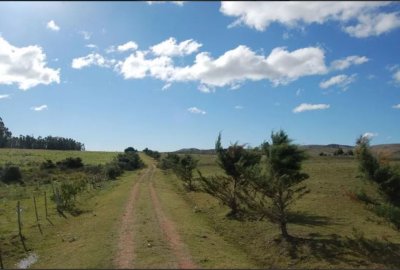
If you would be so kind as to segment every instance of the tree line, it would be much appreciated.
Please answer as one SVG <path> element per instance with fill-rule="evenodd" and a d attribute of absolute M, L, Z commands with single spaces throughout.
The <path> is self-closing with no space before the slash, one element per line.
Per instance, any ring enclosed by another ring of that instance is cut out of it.
<path fill-rule="evenodd" d="M 185 188 L 189 191 L 200 191 L 210 194 L 231 210 L 226 215 L 232 218 L 240 219 L 244 217 L 261 220 L 266 218 L 273 223 L 277 224 L 284 239 L 292 239 L 287 229 L 287 225 L 290 220 L 290 207 L 294 202 L 310 192 L 304 183 L 310 176 L 301 170 L 302 163 L 308 158 L 304 151 L 294 144 L 285 132 L 281 130 L 276 133 L 272 132 L 270 142 L 265 142 L 255 151 L 237 143 L 231 145 L 227 148 L 222 148 L 220 133 L 217 139 L 215 149 L 218 164 L 224 171 L 225 175 L 209 175 L 205 176 L 197 169 L 199 178 L 193 177 L 199 161 L 189 154 L 182 156 L 173 153 L 169 153 L 161 159 L 158 165 L 162 170 L 171 169 L 184 184 Z M 374 182 L 383 198 L 383 204 L 371 199 L 365 194 L 357 194 L 358 199 L 373 205 L 373 211 L 394 224 L 400 230 L 400 172 L 395 168 L 389 165 L 388 160 L 373 156 L 369 146 L 369 138 L 361 137 L 357 139 L 355 150 L 356 158 L 359 163 L 359 169 L 364 178 Z"/>
<path fill-rule="evenodd" d="M 223 148 L 221 142 L 221 134 L 219 134 L 215 146 L 218 165 L 224 170 L 225 175 L 204 176 L 198 169 L 199 178 L 195 179 L 192 172 L 196 169 L 198 161 L 188 154 L 183 157 L 170 153 L 160 161 L 159 168 L 164 169 L 172 169 L 178 177 L 182 180 L 189 191 L 198 190 L 209 194 L 217 199 L 224 205 L 228 206 L 230 210 L 227 216 L 238 219 L 245 217 L 255 218 L 259 220 L 266 218 L 279 226 L 282 235 L 286 240 L 291 238 L 287 228 L 289 210 L 294 201 L 300 198 L 309 192 L 303 183 L 309 176 L 301 171 L 302 162 L 307 158 L 304 151 L 294 144 L 283 130 L 271 134 L 271 142 L 264 142 L 259 149 L 255 151 L 237 143 L 233 144 L 227 148 Z M 193 182 L 198 182 L 197 187 Z"/>
<path fill-rule="evenodd" d="M 0 148 L 11 148 L 34 149 L 62 150 L 76 150 L 81 151 L 85 150 L 84 144 L 73 139 L 55 136 L 39 137 L 35 138 L 34 136 L 26 135 L 21 135 L 17 137 L 13 137 L 11 132 L 5 125 L 1 117 L 0 118 Z"/>

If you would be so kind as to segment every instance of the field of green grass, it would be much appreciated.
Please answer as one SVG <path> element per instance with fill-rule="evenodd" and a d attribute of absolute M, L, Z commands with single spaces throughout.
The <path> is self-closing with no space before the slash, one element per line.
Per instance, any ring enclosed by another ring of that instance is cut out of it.
<path fill-rule="evenodd" d="M 178 179 L 172 174 L 167 176 L 179 192 L 186 198 L 187 202 L 198 209 L 199 215 L 216 231 L 223 237 L 247 253 L 257 266 L 265 268 L 365 268 L 400 268 L 400 234 L 394 226 L 367 209 L 364 204 L 353 199 L 350 193 L 363 189 L 374 198 L 379 199 L 379 195 L 373 185 L 362 180 L 358 175 L 358 164 L 354 158 L 346 157 L 314 157 L 305 162 L 303 170 L 311 176 L 305 182 L 311 191 L 293 206 L 292 222 L 288 227 L 289 233 L 297 238 L 294 244 L 279 243 L 279 232 L 278 227 L 266 220 L 262 221 L 240 221 L 229 219 L 225 216 L 229 209 L 220 205 L 218 201 L 207 194 L 196 192 L 185 193 Z M 199 170 L 206 175 L 223 172 L 215 165 L 215 156 L 207 155 L 198 155 L 199 163 Z"/>
<path fill-rule="evenodd" d="M 225 216 L 230 210 L 209 195 L 201 192 L 187 192 L 178 178 L 172 172 L 156 169 L 152 180 L 164 212 L 174 222 L 196 265 L 202 268 L 389 268 L 400 268 L 400 233 L 394 226 L 367 209 L 364 204 L 354 199 L 354 192 L 362 189 L 379 201 L 380 197 L 373 184 L 363 181 L 358 172 L 358 164 L 353 157 L 328 157 L 311 157 L 302 168 L 311 176 L 305 183 L 311 191 L 292 207 L 291 222 L 288 226 L 289 233 L 296 239 L 291 243 L 280 240 L 278 227 L 265 219 L 261 221 L 231 219 Z M 17 262 L 26 256 L 18 236 L 17 219 L 15 208 L 17 200 L 21 201 L 23 229 L 26 246 L 40 257 L 31 268 L 112 268 L 118 240 L 119 221 L 130 190 L 146 169 L 133 172 L 127 172 L 115 181 L 107 181 L 101 188 L 85 190 L 77 199 L 81 215 L 61 217 L 56 211 L 54 203 L 48 199 L 49 217 L 45 219 L 43 193 L 52 194 L 51 184 L 0 185 L 0 244 L 4 266 L 13 269 Z M 137 206 L 135 229 L 139 227 L 135 241 L 139 243 L 136 266 L 145 267 L 151 265 L 161 267 L 160 263 L 168 261 L 168 246 L 163 234 L 159 231 L 150 201 L 149 188 L 146 182 L 142 187 Z M 26 171 L 47 159 L 57 161 L 69 157 L 81 157 L 86 164 L 106 163 L 115 157 L 117 153 L 2 149 L 0 153 L 0 165 L 9 161 L 19 165 Z M 224 174 L 217 164 L 215 155 L 193 155 L 199 160 L 198 169 L 205 175 Z M 37 197 L 41 234 L 36 222 L 32 196 Z M 155 160 L 140 154 L 147 165 L 153 164 Z M 69 177 L 81 177 L 78 172 Z M 153 247 L 149 248 L 142 243 L 150 243 Z M 396 160 L 393 165 L 400 165 Z"/>
<path fill-rule="evenodd" d="M 64 159 L 68 157 L 80 157 L 83 161 L 84 164 L 93 164 L 91 165 L 103 164 L 109 161 L 116 156 L 119 152 L 105 152 L 83 151 L 64 151 L 58 150 L 18 149 L 0 149 L 0 164 L 11 163 L 23 167 L 41 163 L 49 159 L 55 162 Z"/>

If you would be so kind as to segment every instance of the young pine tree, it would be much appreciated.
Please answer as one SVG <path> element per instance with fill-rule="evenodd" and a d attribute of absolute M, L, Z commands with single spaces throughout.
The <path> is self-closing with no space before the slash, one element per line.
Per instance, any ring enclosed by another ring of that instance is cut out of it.
<path fill-rule="evenodd" d="M 287 228 L 288 218 L 288 211 L 291 204 L 296 200 L 300 198 L 308 192 L 307 188 L 301 183 L 309 177 L 307 174 L 301 172 L 301 164 L 306 158 L 305 153 L 296 146 L 298 145 L 292 144 L 286 133 L 282 130 L 271 135 L 272 145 L 267 142 L 263 144 L 263 149 L 266 156 L 267 169 L 265 174 L 258 170 L 258 175 L 251 177 L 254 188 L 259 194 L 254 200 L 253 209 L 255 209 L 264 216 L 268 217 L 270 221 L 279 225 L 282 236 L 286 239 L 290 238 Z"/>
<path fill-rule="evenodd" d="M 198 160 L 196 160 L 190 155 L 186 154 L 183 158 L 179 159 L 179 160 L 173 168 L 176 175 L 185 183 L 186 187 L 189 191 L 191 191 L 195 190 L 195 187 L 193 183 L 193 171 L 197 166 Z"/>
<path fill-rule="evenodd" d="M 222 176 L 221 175 L 205 177 L 198 170 L 203 191 L 219 199 L 224 205 L 228 206 L 231 210 L 228 214 L 228 216 L 237 217 L 241 211 L 241 201 L 245 199 L 246 193 L 246 189 L 249 183 L 246 171 L 252 167 L 259 163 L 261 156 L 253 151 L 246 150 L 243 146 L 236 143 L 225 149 L 221 146 L 221 134 L 219 134 L 215 147 L 218 160 L 218 165 L 224 170 L 226 175 Z"/>

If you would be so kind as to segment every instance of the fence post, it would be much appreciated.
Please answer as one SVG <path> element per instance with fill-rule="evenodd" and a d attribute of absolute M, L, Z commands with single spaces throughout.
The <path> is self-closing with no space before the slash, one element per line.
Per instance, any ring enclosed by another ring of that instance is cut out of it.
<path fill-rule="evenodd" d="M 47 204 L 47 200 L 46 191 L 44 191 L 44 195 L 45 209 L 45 214 L 46 220 L 48 217 L 48 213 Z"/>
<path fill-rule="evenodd" d="M 34 206 L 36 218 L 37 225 L 39 230 L 41 234 L 43 234 L 39 221 L 39 219 L 37 209 L 36 200 L 34 194 L 33 196 Z"/>
<path fill-rule="evenodd" d="M 18 201 L 17 204 L 17 210 L 18 224 L 18 228 L 20 239 L 22 243 L 25 253 L 27 250 L 24 240 L 24 238 L 22 234 L 22 229 L 21 218 L 21 214 L 20 201 Z"/>

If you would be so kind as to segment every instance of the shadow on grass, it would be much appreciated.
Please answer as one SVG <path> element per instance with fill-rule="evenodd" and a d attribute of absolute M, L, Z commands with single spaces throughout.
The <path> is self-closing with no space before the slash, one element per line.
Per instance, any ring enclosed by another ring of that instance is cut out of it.
<path fill-rule="evenodd" d="M 380 264 L 385 266 L 385 268 L 400 268 L 400 244 L 393 243 L 388 240 L 383 241 L 376 238 L 372 239 L 368 239 L 361 235 L 357 235 L 350 237 L 343 237 L 333 234 L 327 236 L 323 236 L 316 234 L 310 234 L 311 238 L 292 237 L 287 241 L 280 241 L 287 249 L 289 254 L 292 259 L 303 260 L 309 257 L 313 257 L 319 260 L 325 261 L 332 265 L 335 265 L 341 263 L 345 263 L 353 267 L 364 267 L 371 266 L 371 264 Z M 303 251 L 307 249 L 307 253 Z"/>
<path fill-rule="evenodd" d="M 309 226 L 320 226 L 331 225 L 338 224 L 335 222 L 333 222 L 331 218 L 325 216 L 315 215 L 305 212 L 293 212 L 289 214 L 288 218 L 288 222 L 292 224 L 295 224 Z"/>

